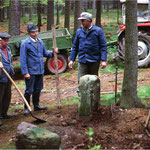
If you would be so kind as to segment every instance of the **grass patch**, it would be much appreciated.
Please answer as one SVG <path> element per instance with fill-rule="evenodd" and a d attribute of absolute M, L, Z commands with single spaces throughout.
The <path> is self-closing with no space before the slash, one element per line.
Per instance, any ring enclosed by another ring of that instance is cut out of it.
<path fill-rule="evenodd" d="M 115 103 L 115 93 L 110 93 L 112 94 L 101 94 L 100 100 L 100 104 L 105 106 L 110 105 Z M 121 92 L 117 92 L 117 96 L 116 100 L 118 101 L 120 96 L 118 96 L 122 93 Z"/>
<path fill-rule="evenodd" d="M 17 87 L 20 89 L 24 89 L 25 88 L 25 84 L 24 80 L 20 80 L 20 81 L 16 83 Z M 16 89 L 14 88 L 16 87 L 12 86 L 13 89 Z"/>
<path fill-rule="evenodd" d="M 149 100 L 150 100 L 150 91 L 149 93 L 150 89 L 150 86 L 142 86 L 138 87 L 138 97 L 142 99 Z"/>
<path fill-rule="evenodd" d="M 16 149 L 15 143 L 13 142 L 8 142 L 4 144 L 3 144 L 1 148 L 2 149 Z M 11 140 L 11 139 L 10 138 L 10 140 Z"/>
<path fill-rule="evenodd" d="M 118 63 L 117 65 L 115 64 L 108 64 L 106 68 L 105 69 L 101 69 L 100 67 L 99 72 L 105 74 L 111 73 L 115 73 L 116 69 L 116 66 L 118 66 L 118 73 L 123 71 L 123 67 L 122 63 Z"/>
<path fill-rule="evenodd" d="M 68 105 L 70 105 L 77 104 L 79 100 L 80 99 L 76 96 L 75 96 L 70 99 L 62 100 L 61 103 L 63 106 Z M 52 108 L 57 107 L 57 104 L 52 104 L 54 105 L 47 105 L 48 108 Z"/>
<path fill-rule="evenodd" d="M 62 79 L 63 78 L 68 77 L 68 78 L 72 76 L 71 75 L 70 73 L 65 73 L 61 74 Z"/>

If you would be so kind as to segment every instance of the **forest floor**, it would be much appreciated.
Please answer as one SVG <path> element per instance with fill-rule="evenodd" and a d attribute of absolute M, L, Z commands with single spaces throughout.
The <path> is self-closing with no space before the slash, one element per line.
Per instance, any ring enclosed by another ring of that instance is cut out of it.
<path fill-rule="evenodd" d="M 62 108 L 60 109 L 57 108 L 55 81 L 55 75 L 44 75 L 44 88 L 42 91 L 40 99 L 40 104 L 44 106 L 48 106 L 48 110 L 44 111 L 37 112 L 33 112 L 34 115 L 38 117 L 46 120 L 47 122 L 42 124 L 38 124 L 39 127 L 43 128 L 56 133 L 61 136 L 61 145 L 62 149 L 88 149 L 88 145 L 89 146 L 93 147 L 97 145 L 101 145 L 101 149 L 150 149 L 150 137 L 147 136 L 144 130 L 143 124 L 147 117 L 148 113 L 148 109 L 136 108 L 128 110 L 112 105 L 112 107 L 108 106 L 100 106 L 98 110 L 93 117 L 89 121 L 85 120 L 79 119 L 78 114 L 78 97 L 76 91 L 78 86 L 77 79 L 77 69 L 72 70 L 68 70 L 66 73 L 60 74 L 60 86 L 61 92 Z M 9 111 L 9 113 L 16 114 L 16 116 L 10 119 L 3 120 L 3 125 L 0 131 L 0 148 L 12 149 L 15 148 L 15 143 L 14 141 L 17 127 L 22 121 L 34 124 L 34 120 L 30 115 L 26 116 L 23 115 L 23 103 L 21 98 L 13 86 L 12 91 L 12 99 Z M 115 79 L 115 73 L 101 73 L 101 71 L 99 76 L 101 81 L 101 94 L 113 92 L 113 88 Z M 145 86 L 150 84 L 150 68 L 139 71 L 138 78 L 138 86 Z M 15 81 L 21 90 L 24 93 L 24 83 L 23 78 L 20 72 L 16 72 Z M 123 71 L 118 73 L 118 91 L 122 90 L 121 89 L 123 77 Z M 85 132 L 89 131 L 89 127 L 93 129 L 94 133 L 92 142 L 89 141 L 89 137 Z"/>

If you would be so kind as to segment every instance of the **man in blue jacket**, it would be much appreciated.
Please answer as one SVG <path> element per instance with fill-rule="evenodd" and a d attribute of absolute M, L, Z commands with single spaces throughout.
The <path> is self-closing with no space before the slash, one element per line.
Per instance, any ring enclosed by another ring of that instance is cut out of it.
<path fill-rule="evenodd" d="M 100 63 L 101 61 L 101 68 L 105 68 L 106 67 L 107 55 L 107 45 L 103 31 L 101 28 L 96 26 L 92 24 L 92 16 L 90 13 L 84 12 L 83 12 L 78 19 L 81 20 L 82 27 L 81 27 L 77 30 L 76 35 L 74 40 L 70 57 L 70 61 L 68 65 L 71 69 L 73 65 L 77 55 L 78 55 L 78 59 L 79 63 L 78 68 L 78 82 L 80 78 L 80 77 L 85 75 L 87 74 L 98 75 L 98 72 Z"/>
<path fill-rule="evenodd" d="M 42 40 L 38 38 L 38 32 L 36 27 L 33 23 L 29 23 L 27 27 L 27 30 L 29 37 L 25 39 L 25 41 L 21 44 L 20 55 L 20 61 L 22 73 L 24 76 L 26 87 L 24 95 L 26 99 L 30 106 L 30 97 L 32 94 L 32 100 L 35 112 L 37 110 L 43 110 L 47 109 L 47 107 L 43 107 L 39 105 L 39 101 L 40 93 L 43 88 L 43 80 L 44 68 L 43 57 L 53 57 L 53 53 L 49 51 L 47 51 Z M 24 106 L 25 110 L 24 111 L 24 115 L 30 114 L 26 106 Z M 58 52 L 56 48 L 55 52 Z"/>
<path fill-rule="evenodd" d="M 3 68 L 8 72 L 11 77 L 14 75 L 14 72 L 11 59 L 11 52 L 9 46 L 8 48 L 8 43 L 10 36 L 8 33 L 2 32 L 4 33 L 0 33 L 0 39 L 1 37 L 0 46 L 0 59 L 1 57 L 0 61 L 0 119 L 7 119 L 13 116 L 14 115 L 8 115 L 7 112 L 10 104 L 11 98 L 11 83 L 9 79 L 7 77 L 3 71 L 1 71 L 2 67 Z M 2 123 L 0 120 L 0 125 L 2 125 Z"/>

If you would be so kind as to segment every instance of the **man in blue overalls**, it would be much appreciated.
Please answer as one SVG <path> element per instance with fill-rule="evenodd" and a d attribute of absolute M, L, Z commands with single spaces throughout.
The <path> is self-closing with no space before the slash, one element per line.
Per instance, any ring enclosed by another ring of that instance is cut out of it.
<path fill-rule="evenodd" d="M 68 65 L 71 69 L 75 61 L 77 54 L 78 56 L 78 82 L 80 78 L 81 77 L 87 74 L 96 75 L 98 76 L 99 67 L 101 64 L 101 68 L 105 68 L 107 64 L 107 45 L 104 34 L 103 30 L 99 27 L 94 25 L 92 22 L 92 14 L 86 12 L 82 12 L 84 13 L 81 13 L 79 18 L 78 18 L 81 22 L 82 27 L 81 27 L 77 30 L 75 38 L 73 43 L 72 50 L 70 56 L 70 61 Z"/>
<path fill-rule="evenodd" d="M 3 71 L 1 71 L 1 69 L 0 69 L 0 115 L 0 119 L 6 119 L 11 117 L 14 115 L 8 115 L 7 112 L 10 104 L 11 96 L 11 83 Z M 0 63 L 0 67 L 1 68 L 2 68 L 3 68 L 8 72 L 11 77 L 14 75 L 14 72 L 11 59 L 11 52 L 9 46 L 8 48 L 8 43 L 10 36 L 8 33 L 3 33 L 5 32 L 1 33 L 0 34 L 1 41 L 0 46 L 0 56 L 1 58 Z M 0 125 L 2 125 L 2 122 L 0 121 Z"/>
<path fill-rule="evenodd" d="M 26 99 L 30 106 L 30 97 L 32 94 L 32 100 L 35 112 L 37 110 L 43 110 L 47 109 L 47 107 L 43 107 L 39 105 L 39 101 L 40 93 L 43 88 L 43 82 L 44 66 L 43 57 L 53 57 L 53 53 L 49 51 L 47 51 L 42 40 L 38 38 L 38 32 L 36 27 L 33 23 L 29 23 L 27 27 L 27 30 L 29 37 L 25 39 L 25 41 L 21 44 L 20 55 L 20 61 L 22 73 L 24 75 L 26 87 L 24 95 Z M 30 113 L 25 105 L 24 115 L 26 115 Z M 55 52 L 57 53 L 58 51 L 56 48 Z"/>

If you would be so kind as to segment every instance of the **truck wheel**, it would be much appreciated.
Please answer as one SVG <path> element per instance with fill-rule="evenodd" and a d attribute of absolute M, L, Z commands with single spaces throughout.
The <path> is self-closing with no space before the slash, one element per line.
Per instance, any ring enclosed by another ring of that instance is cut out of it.
<path fill-rule="evenodd" d="M 58 73 L 62 73 L 66 71 L 68 62 L 68 57 L 64 56 L 65 55 L 58 54 Z M 47 58 L 46 63 L 46 70 L 50 73 L 55 74 L 55 71 L 54 58 Z"/>
<path fill-rule="evenodd" d="M 145 33 L 139 33 L 138 36 L 138 50 L 137 48 L 138 54 L 138 67 L 148 67 L 148 66 L 150 63 L 150 36 L 149 36 Z M 118 45 L 118 53 L 121 60 L 124 60 L 125 52 L 125 36 L 123 35 L 119 38 Z"/>

